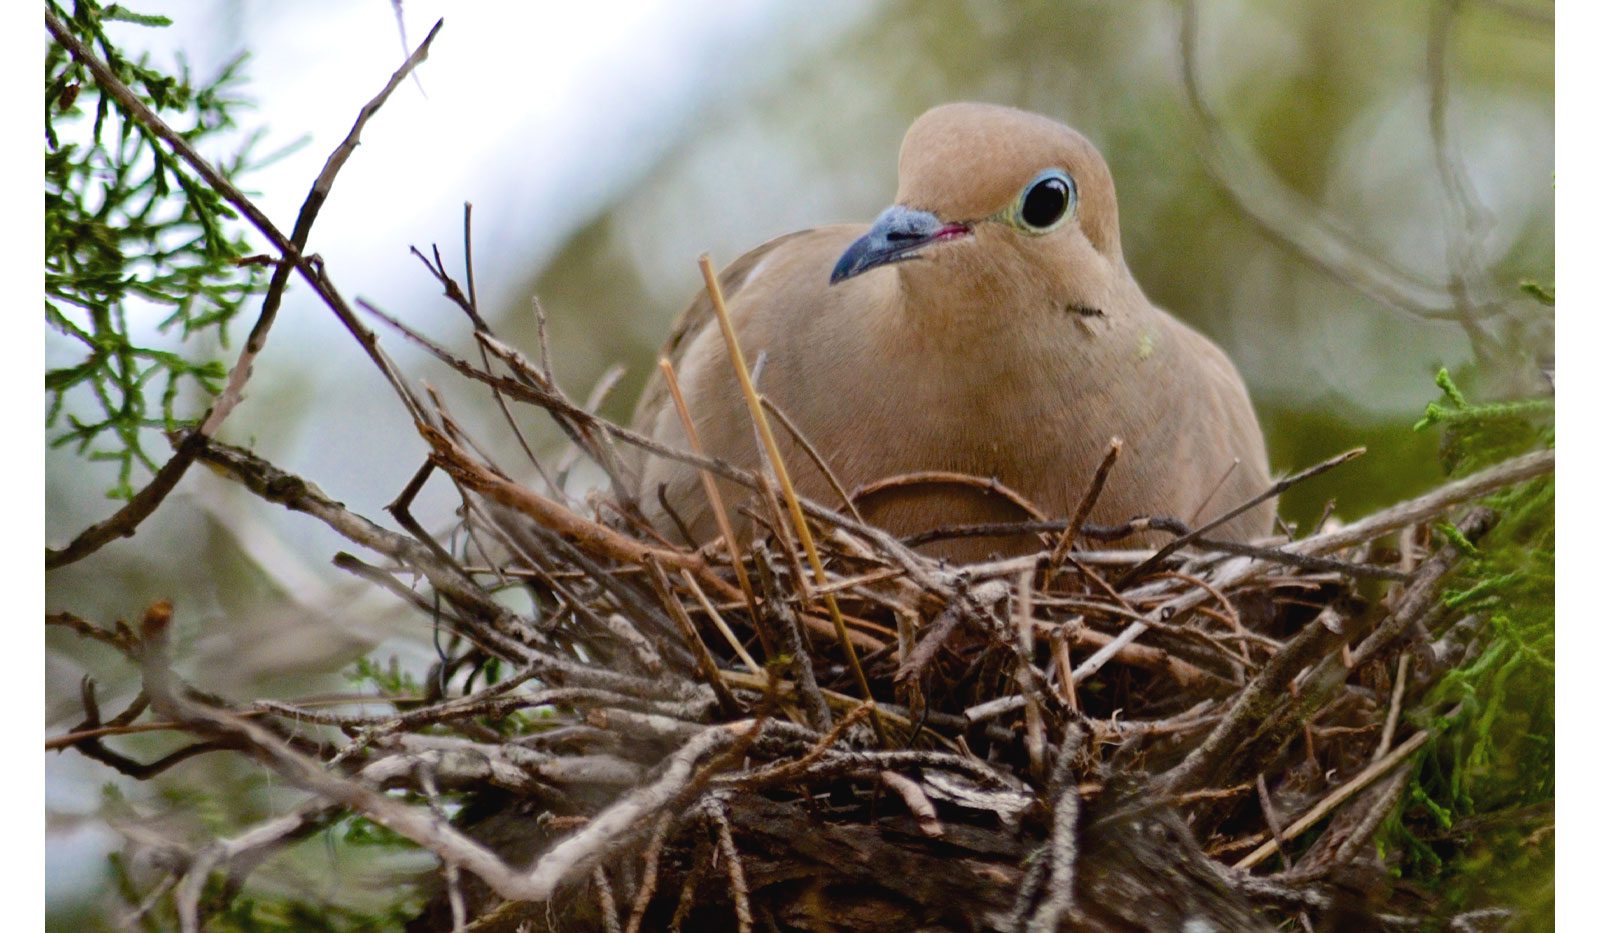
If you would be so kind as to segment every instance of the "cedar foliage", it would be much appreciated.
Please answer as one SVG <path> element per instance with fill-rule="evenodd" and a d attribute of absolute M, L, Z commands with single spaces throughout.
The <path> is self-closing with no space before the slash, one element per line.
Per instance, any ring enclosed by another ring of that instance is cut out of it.
<path fill-rule="evenodd" d="M 54 446 L 71 446 L 88 458 L 118 464 L 112 498 L 131 498 L 134 468 L 157 469 L 147 448 L 149 431 L 172 431 L 190 423 L 181 394 L 190 387 L 208 396 L 218 391 L 226 371 L 205 342 L 228 344 L 230 322 L 265 283 L 261 265 L 244 264 L 248 243 L 233 223 L 236 213 L 116 100 L 99 92 L 87 69 L 53 41 L 45 54 L 45 324 L 68 339 L 50 360 L 45 378 L 47 435 Z M 234 60 L 210 81 L 197 81 L 184 64 L 175 75 L 124 56 L 106 34 L 107 24 L 122 22 L 155 28 L 171 21 L 90 0 L 74 0 L 70 14 L 57 0 L 47 0 L 47 8 L 62 18 L 152 110 L 181 126 L 183 138 L 201 147 L 231 136 L 242 108 L 243 57 Z M 268 161 L 255 155 L 259 132 L 218 166 L 227 178 L 238 178 Z M 160 315 L 154 334 L 134 322 Z"/>

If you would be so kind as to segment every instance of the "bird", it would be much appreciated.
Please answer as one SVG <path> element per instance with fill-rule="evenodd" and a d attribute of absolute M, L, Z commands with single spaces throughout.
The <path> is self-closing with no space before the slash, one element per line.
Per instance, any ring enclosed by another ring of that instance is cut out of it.
<path fill-rule="evenodd" d="M 1086 519 L 1105 527 L 1155 515 L 1204 524 L 1269 489 L 1264 437 L 1245 385 L 1228 356 L 1205 336 L 1149 301 L 1124 261 L 1113 175 L 1089 139 L 1053 118 L 997 104 L 962 102 L 936 106 L 912 122 L 900 148 L 895 201 L 871 223 L 824 226 L 780 236 L 739 257 L 717 278 L 736 337 L 758 373 L 760 391 L 809 443 L 815 458 L 783 427 L 774 428 L 799 493 L 836 509 L 842 488 L 866 520 L 899 538 L 930 537 L 918 550 L 961 564 L 1040 550 L 1037 533 L 938 538 L 952 527 L 1072 517 L 1115 440 L 1122 447 Z M 664 347 L 706 454 L 750 470 L 762 469 L 763 455 L 709 297 L 703 290 L 679 319 Z M 644 451 L 635 462 L 641 510 L 665 534 L 699 545 L 718 537 L 718 526 L 696 466 Z M 657 372 L 636 405 L 632 427 L 665 446 L 688 451 L 687 435 L 662 375 Z M 1275 505 L 1269 498 L 1210 532 L 1216 538 L 1241 542 L 1271 533 Z M 757 531 L 742 505 L 757 501 L 750 490 L 723 479 L 718 488 L 740 538 Z M 1149 547 L 1167 539 L 1147 528 L 1107 546 Z"/>

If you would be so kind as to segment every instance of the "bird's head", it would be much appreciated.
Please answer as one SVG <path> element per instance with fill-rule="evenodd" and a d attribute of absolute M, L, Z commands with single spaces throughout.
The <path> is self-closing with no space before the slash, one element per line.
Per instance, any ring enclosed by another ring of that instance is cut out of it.
<path fill-rule="evenodd" d="M 896 263 L 904 285 L 914 291 L 965 292 L 992 300 L 1020 287 L 1078 310 L 1095 310 L 1104 298 L 1107 280 L 1123 268 L 1114 187 L 1106 164 L 1096 149 L 1081 134 L 1049 118 L 1007 107 L 972 102 L 940 105 L 921 116 L 908 130 L 901 148 L 896 203 L 880 214 L 867 234 L 853 243 L 839 259 L 829 280 L 835 285 L 878 267 Z"/>

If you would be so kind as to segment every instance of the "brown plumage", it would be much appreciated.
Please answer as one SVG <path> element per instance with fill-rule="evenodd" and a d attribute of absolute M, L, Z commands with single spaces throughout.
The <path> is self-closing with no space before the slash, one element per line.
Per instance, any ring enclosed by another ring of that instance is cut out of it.
<path fill-rule="evenodd" d="M 908 472 L 947 471 L 997 479 L 1053 517 L 1071 516 L 1113 436 L 1125 445 L 1089 520 L 1109 524 L 1145 514 L 1205 520 L 1239 504 L 1269 484 L 1263 438 L 1245 388 L 1229 359 L 1209 340 L 1147 301 L 1123 262 L 1113 181 L 1101 156 L 1082 135 L 1048 118 L 1005 107 L 964 103 L 935 107 L 910 126 L 900 153 L 897 203 L 872 225 L 838 225 L 788 234 L 739 257 L 720 277 L 734 326 L 749 361 L 765 356 L 759 388 L 798 424 L 848 490 Z M 686 312 L 666 346 L 707 451 L 750 469 L 759 464 L 755 435 L 705 293 Z M 1026 519 L 1017 505 L 982 489 L 945 483 L 898 487 L 860 502 L 866 518 L 901 536 L 944 525 Z M 676 527 L 658 505 L 659 488 L 699 542 L 717 533 L 695 469 L 652 456 L 641 463 L 641 503 L 663 530 Z M 659 375 L 635 410 L 635 427 L 674 447 L 689 446 Z M 1034 549 L 1036 537 L 950 540 L 927 549 L 961 561 Z M 823 477 L 779 426 L 785 459 L 804 495 L 838 505 Z M 1241 540 L 1269 532 L 1272 512 L 1268 503 L 1230 522 L 1218 534 Z M 736 509 L 750 494 L 727 482 L 720 487 L 742 535 L 749 528 Z"/>

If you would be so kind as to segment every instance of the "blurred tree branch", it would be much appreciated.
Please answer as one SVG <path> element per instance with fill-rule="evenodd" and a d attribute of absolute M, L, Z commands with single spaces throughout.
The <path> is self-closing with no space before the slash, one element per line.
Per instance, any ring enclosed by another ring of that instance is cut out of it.
<path fill-rule="evenodd" d="M 1479 246 L 1485 216 L 1468 179 L 1448 129 L 1449 80 L 1447 62 L 1450 39 L 1462 0 L 1437 0 L 1427 43 L 1426 61 L 1429 95 L 1429 128 L 1436 166 L 1450 205 L 1450 278 L 1439 283 L 1376 255 L 1320 207 L 1291 190 L 1259 156 L 1235 145 L 1203 90 L 1198 66 L 1199 0 L 1184 0 L 1181 9 L 1179 51 L 1184 95 L 1199 124 L 1199 152 L 1209 173 L 1236 207 L 1268 237 L 1327 274 L 1385 306 L 1422 320 L 1455 322 L 1465 330 L 1480 360 L 1499 358 L 1508 348 L 1485 325 L 1506 315 L 1516 290 L 1488 281 Z"/>

